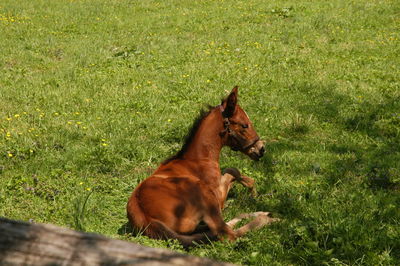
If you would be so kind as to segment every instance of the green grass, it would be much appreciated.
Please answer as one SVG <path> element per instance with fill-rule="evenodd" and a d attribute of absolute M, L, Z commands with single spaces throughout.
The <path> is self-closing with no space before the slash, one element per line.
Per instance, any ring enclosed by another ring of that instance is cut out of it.
<path fill-rule="evenodd" d="M 221 167 L 237 167 L 256 180 L 259 196 L 255 199 L 242 187 L 234 187 L 224 215 L 228 219 L 242 212 L 269 211 L 284 221 L 247 235 L 234 243 L 219 242 L 194 248 L 189 253 L 219 260 L 250 265 L 400 265 L 400 44 L 400 2 L 395 0 L 323 1 L 204 0 L 200 1 L 83 1 L 3 0 L 0 7 L 0 216 L 59 225 L 157 247 L 165 247 L 184 252 L 175 241 L 155 241 L 140 235 L 132 237 L 126 227 L 125 205 L 132 190 L 164 159 L 179 149 L 183 138 L 200 109 L 207 104 L 216 105 L 235 84 L 240 86 L 240 102 L 253 121 L 260 136 L 268 141 L 268 154 L 259 162 L 253 162 L 241 155 L 224 148 L 221 160 Z"/>

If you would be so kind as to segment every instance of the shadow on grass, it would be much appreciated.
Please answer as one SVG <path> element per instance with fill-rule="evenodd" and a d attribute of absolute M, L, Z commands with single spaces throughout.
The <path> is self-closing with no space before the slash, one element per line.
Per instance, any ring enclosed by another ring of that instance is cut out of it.
<path fill-rule="evenodd" d="M 398 189 L 400 180 L 400 171 L 395 169 L 400 169 L 400 102 L 394 95 L 386 94 L 380 102 L 373 102 L 373 100 L 356 100 L 347 95 L 339 93 L 333 85 L 315 85 L 314 87 L 308 84 L 301 84 L 296 87 L 300 92 L 310 94 L 310 98 L 299 107 L 299 111 L 315 117 L 319 123 L 329 123 L 341 131 L 343 136 L 348 135 L 348 139 L 336 144 L 330 145 L 327 149 L 333 153 L 342 155 L 345 154 L 350 155 L 345 159 L 339 159 L 332 166 L 332 170 L 328 178 L 331 184 L 339 181 L 341 176 L 345 176 L 346 172 L 351 172 L 354 176 L 365 177 L 364 181 L 371 189 Z M 286 148 L 288 147 L 278 147 L 278 149 Z M 352 140 L 350 136 L 354 137 Z"/>
<path fill-rule="evenodd" d="M 393 229 L 398 225 L 399 213 L 394 211 L 398 201 L 397 192 L 400 186 L 400 103 L 394 96 L 387 95 L 379 102 L 354 100 L 349 96 L 338 93 L 335 87 L 318 85 L 314 87 L 308 85 L 297 89 L 301 93 L 307 94 L 305 101 L 298 106 L 298 112 L 305 117 L 312 115 L 320 130 L 326 130 L 326 134 L 335 141 L 327 142 L 324 152 L 331 153 L 333 161 L 324 168 L 310 169 L 310 176 L 321 182 L 317 184 L 310 183 L 300 188 L 292 186 L 287 192 L 283 186 L 274 196 L 275 205 L 271 207 L 282 215 L 287 224 L 278 231 L 288 256 L 294 263 L 321 264 L 337 259 L 351 264 L 363 259 L 370 262 L 385 253 L 389 259 L 395 261 L 400 257 L 398 252 L 393 252 L 399 247 Z M 312 137 L 307 131 L 288 130 L 286 139 L 269 145 L 273 157 L 291 151 L 309 152 L 309 145 L 305 142 Z M 274 159 L 268 159 L 264 161 L 265 169 L 273 171 Z"/>

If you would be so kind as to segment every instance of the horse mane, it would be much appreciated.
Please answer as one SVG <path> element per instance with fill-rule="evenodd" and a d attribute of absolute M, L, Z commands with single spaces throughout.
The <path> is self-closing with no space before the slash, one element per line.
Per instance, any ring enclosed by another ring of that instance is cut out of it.
<path fill-rule="evenodd" d="M 207 109 L 201 109 L 199 114 L 195 120 L 194 121 L 191 128 L 185 137 L 185 139 L 181 149 L 175 154 L 163 161 L 162 164 L 166 164 L 173 160 L 178 159 L 182 159 L 184 154 L 186 153 L 188 148 L 190 144 L 193 140 L 195 135 L 204 119 L 206 117 L 210 114 L 211 110 L 215 107 L 209 106 L 207 106 Z"/>

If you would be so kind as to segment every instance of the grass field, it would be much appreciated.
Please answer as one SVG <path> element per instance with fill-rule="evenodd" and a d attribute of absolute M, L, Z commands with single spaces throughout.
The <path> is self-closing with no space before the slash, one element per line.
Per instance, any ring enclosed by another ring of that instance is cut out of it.
<path fill-rule="evenodd" d="M 120 0 L 44 1 L 2 0 L 0 8 L 0 216 L 28 221 L 48 223 L 101 234 L 150 246 L 186 252 L 174 241 L 155 241 L 142 236 L 131 236 L 126 226 L 125 205 L 132 190 L 165 158 L 177 151 L 199 110 L 208 104 L 215 105 L 235 85 L 239 85 L 240 103 L 252 119 L 260 136 L 267 141 L 268 154 L 258 163 L 228 149 L 222 151 L 221 167 L 237 167 L 256 180 L 259 196 L 255 199 L 242 187 L 234 187 L 224 213 L 226 220 L 242 212 L 269 211 L 283 221 L 246 236 L 233 243 L 219 242 L 191 249 L 188 253 L 245 265 L 400 265 L 400 2 L 396 0 L 306 1 L 220 0 L 182 1 Z"/>

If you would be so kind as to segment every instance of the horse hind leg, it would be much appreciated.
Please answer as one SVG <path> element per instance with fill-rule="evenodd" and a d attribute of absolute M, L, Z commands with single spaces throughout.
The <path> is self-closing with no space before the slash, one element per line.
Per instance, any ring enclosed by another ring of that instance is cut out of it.
<path fill-rule="evenodd" d="M 175 239 L 186 249 L 197 244 L 208 243 L 209 241 L 213 241 L 217 240 L 216 236 L 209 230 L 201 233 L 197 233 L 192 235 L 183 235 L 176 232 L 171 229 L 166 225 L 162 222 L 157 220 L 152 220 L 150 224 L 145 228 L 144 233 L 147 236 L 154 239 L 161 239 L 165 240 L 170 239 Z"/>
<path fill-rule="evenodd" d="M 237 216 L 228 222 L 227 223 L 229 226 L 233 228 L 236 224 L 244 219 L 246 219 L 259 216 L 260 215 L 268 215 L 271 213 L 267 212 L 254 212 L 252 213 L 244 213 Z"/>
<path fill-rule="evenodd" d="M 245 225 L 236 230 L 235 231 L 235 235 L 238 237 L 242 236 L 248 232 L 252 230 L 256 230 L 262 228 L 262 227 L 272 223 L 280 220 L 281 219 L 271 217 L 269 212 L 256 212 L 252 213 L 248 213 L 242 214 L 236 217 L 226 224 L 232 228 L 239 222 L 244 219 L 246 219 L 254 217 L 254 219 Z"/>
<path fill-rule="evenodd" d="M 205 223 L 206 223 L 209 228 L 211 232 L 211 235 L 216 237 L 220 239 L 224 239 L 227 238 L 227 239 L 232 241 L 236 239 L 236 234 L 232 228 L 227 224 L 224 221 L 221 214 L 219 209 L 216 206 L 214 211 L 211 213 L 209 213 L 203 218 Z"/>

